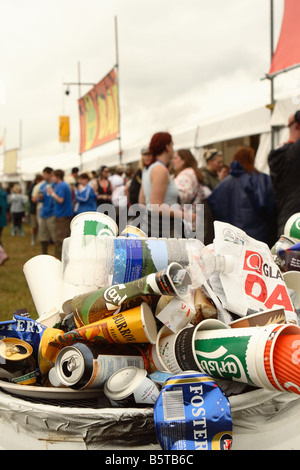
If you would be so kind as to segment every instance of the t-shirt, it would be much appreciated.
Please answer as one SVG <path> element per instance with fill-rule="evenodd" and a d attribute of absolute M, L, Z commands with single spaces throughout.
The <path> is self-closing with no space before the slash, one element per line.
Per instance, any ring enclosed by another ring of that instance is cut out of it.
<path fill-rule="evenodd" d="M 43 193 L 42 205 L 40 213 L 40 217 L 43 218 L 48 218 L 54 215 L 54 201 L 53 197 L 47 194 L 46 188 L 49 183 L 45 182 L 43 182 L 40 187 L 39 192 Z"/>
<path fill-rule="evenodd" d="M 57 183 L 55 184 L 53 188 L 56 194 L 60 197 L 64 199 L 63 203 L 59 203 L 59 202 L 55 200 L 54 209 L 54 213 L 56 217 L 72 217 L 73 215 L 73 207 L 71 191 L 69 186 L 66 182 L 62 181 L 63 182 Z"/>

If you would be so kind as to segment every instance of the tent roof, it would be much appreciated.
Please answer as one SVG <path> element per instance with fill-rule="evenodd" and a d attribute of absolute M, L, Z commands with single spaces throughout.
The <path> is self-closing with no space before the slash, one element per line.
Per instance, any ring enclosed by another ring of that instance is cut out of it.
<path fill-rule="evenodd" d="M 197 142 L 197 146 L 200 147 L 213 143 L 225 141 L 241 137 L 260 134 L 270 130 L 270 111 L 264 106 L 262 106 L 257 108 L 243 112 L 237 113 L 228 117 L 224 116 L 224 119 L 215 121 L 207 125 L 199 126 Z"/>
<path fill-rule="evenodd" d="M 300 98 L 290 96 L 277 101 L 272 116 L 266 106 L 260 106 L 253 109 L 232 113 L 225 114 L 217 119 L 208 121 L 191 126 L 183 131 L 172 132 L 175 148 L 202 148 L 208 145 L 215 143 L 252 135 L 265 135 L 270 133 L 271 125 L 282 129 L 280 140 L 287 131 L 286 126 L 289 115 L 300 109 Z M 18 164 L 19 172 L 23 180 L 31 180 L 37 172 L 41 172 L 46 165 L 55 168 L 60 168 L 68 173 L 74 165 L 80 167 L 81 161 L 86 171 L 96 170 L 103 164 L 113 166 L 119 164 L 119 143 L 115 141 L 80 155 L 75 152 L 66 152 L 53 155 L 43 155 L 39 157 L 24 158 L 20 155 Z M 122 163 L 127 164 L 139 161 L 141 148 L 145 145 L 146 138 L 136 143 L 123 149 L 122 158 Z M 264 141 L 263 149 L 258 149 L 259 160 L 263 166 L 270 148 L 269 139 Z M 5 181 L 10 181 L 9 177 L 3 176 L 1 159 L 4 155 L 0 155 L 0 177 Z"/>

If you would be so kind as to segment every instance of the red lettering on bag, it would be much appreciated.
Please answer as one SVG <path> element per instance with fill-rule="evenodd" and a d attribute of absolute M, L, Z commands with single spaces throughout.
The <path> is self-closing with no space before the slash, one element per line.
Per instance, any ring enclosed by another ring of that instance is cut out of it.
<path fill-rule="evenodd" d="M 286 289 L 285 286 L 281 285 L 278 284 L 270 296 L 265 304 L 265 305 L 267 309 L 271 309 L 274 305 L 280 305 L 284 307 L 286 311 L 294 311 L 294 308 L 293 308 Z"/>
<path fill-rule="evenodd" d="M 248 274 L 245 281 L 245 290 L 246 294 L 263 303 L 266 301 L 268 294 L 266 285 L 263 279 L 256 275 L 252 274 Z M 253 291 L 254 291 L 254 287 L 256 287 L 258 286 L 260 287 L 260 291 L 258 295 L 255 295 Z"/>
<path fill-rule="evenodd" d="M 243 269 L 247 271 L 254 271 L 262 275 L 263 258 L 262 257 L 259 253 L 248 250 L 246 250 L 245 254 L 244 265 Z"/>
<path fill-rule="evenodd" d="M 293 307 L 286 288 L 284 285 L 277 284 L 269 297 L 266 284 L 262 278 L 256 275 L 252 274 L 248 274 L 245 281 L 245 293 L 265 305 L 266 309 L 272 309 L 275 305 L 284 307 L 285 310 L 290 311 L 294 311 Z"/>

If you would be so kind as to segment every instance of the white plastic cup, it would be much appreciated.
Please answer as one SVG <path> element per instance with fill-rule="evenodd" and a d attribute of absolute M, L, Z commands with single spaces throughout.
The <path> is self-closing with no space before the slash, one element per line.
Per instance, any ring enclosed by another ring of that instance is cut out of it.
<path fill-rule="evenodd" d="M 78 235 L 92 235 L 100 237 L 105 236 L 117 236 L 118 231 L 118 227 L 116 223 L 112 218 L 107 215 L 100 212 L 94 211 L 88 211 L 79 214 L 72 219 L 70 226 L 71 236 Z"/>

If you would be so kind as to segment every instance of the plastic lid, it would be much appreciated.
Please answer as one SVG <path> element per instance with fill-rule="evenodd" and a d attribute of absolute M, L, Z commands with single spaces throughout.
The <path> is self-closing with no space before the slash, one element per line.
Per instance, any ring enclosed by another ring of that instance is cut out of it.
<path fill-rule="evenodd" d="M 57 373 L 54 366 L 49 370 L 48 375 L 48 377 L 49 381 L 53 387 L 62 387 L 63 385 L 60 381 L 57 375 Z"/>
<path fill-rule="evenodd" d="M 146 376 L 148 371 L 132 366 L 129 367 L 126 367 L 114 373 L 106 382 L 104 388 L 104 392 L 109 399 L 116 400 L 120 400 L 127 397 L 132 394 Z"/>

